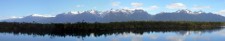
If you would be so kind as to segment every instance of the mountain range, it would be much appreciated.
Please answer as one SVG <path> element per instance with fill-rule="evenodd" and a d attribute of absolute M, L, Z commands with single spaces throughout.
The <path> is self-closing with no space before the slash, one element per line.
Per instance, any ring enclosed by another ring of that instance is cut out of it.
<path fill-rule="evenodd" d="M 132 10 L 128 9 L 118 9 L 114 10 L 113 9 L 105 11 L 89 10 L 81 12 L 80 11 L 74 12 L 68 12 L 59 14 L 54 17 L 50 17 L 40 16 L 39 14 L 39 16 L 35 14 L 23 17 L 24 18 L 16 18 L 3 20 L 3 21 L 8 22 L 30 22 L 47 23 L 67 23 L 84 22 L 92 22 L 90 23 L 97 22 L 115 22 L 132 21 L 192 21 L 209 22 L 225 22 L 225 17 L 223 16 L 212 13 L 208 13 L 201 11 L 191 11 L 186 9 L 178 10 L 174 12 L 162 12 L 155 15 L 151 15 L 147 12 L 141 9 L 136 9 Z"/>

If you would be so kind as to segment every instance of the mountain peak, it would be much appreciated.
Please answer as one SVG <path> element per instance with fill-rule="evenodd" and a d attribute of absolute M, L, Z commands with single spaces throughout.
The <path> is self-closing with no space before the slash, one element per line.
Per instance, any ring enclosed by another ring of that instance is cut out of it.
<path fill-rule="evenodd" d="M 49 22 L 59 23 L 72 22 L 79 22 L 83 20 L 85 20 L 87 22 L 112 22 L 129 21 L 134 21 L 138 20 L 143 21 L 147 20 L 160 21 L 185 21 L 183 20 L 192 21 L 210 21 L 215 22 L 213 21 L 217 22 L 217 21 L 221 22 L 225 22 L 225 17 L 216 15 L 217 14 L 210 13 L 206 13 L 202 11 L 193 11 L 193 12 L 189 10 L 185 9 L 176 11 L 177 12 L 163 12 L 155 15 L 151 15 L 142 9 L 132 9 L 134 10 L 128 9 L 113 9 L 105 11 L 89 10 L 81 12 L 77 11 L 79 12 L 68 12 L 61 14 L 59 14 L 54 17 L 47 17 L 44 15 L 37 14 L 33 14 L 29 16 L 24 17 L 19 19 L 16 19 L 16 20 L 20 20 L 24 22 L 28 21 L 29 22 L 35 21 L 44 22 L 47 20 L 49 20 Z M 14 22 L 15 19 L 13 19 Z"/>
<path fill-rule="evenodd" d="M 176 13 L 192 13 L 192 11 L 187 9 L 183 9 L 181 10 L 177 10 Z"/>
<path fill-rule="evenodd" d="M 199 10 L 201 11 L 196 11 L 192 13 L 199 14 L 204 13 L 206 12 Z"/>
<path fill-rule="evenodd" d="M 54 16 L 44 15 L 37 14 L 33 14 L 25 17 L 52 17 Z"/>
<path fill-rule="evenodd" d="M 65 13 L 66 14 L 79 14 L 81 12 L 77 11 L 72 11 Z"/>
<path fill-rule="evenodd" d="M 42 16 L 44 15 L 36 14 L 32 14 L 32 15 L 29 16 Z"/>
<path fill-rule="evenodd" d="M 175 12 L 172 13 L 176 13 L 187 14 L 205 14 L 205 12 L 200 10 L 201 11 L 193 11 L 186 9 L 181 9 L 183 10 L 178 10 Z"/>
<path fill-rule="evenodd" d="M 38 14 L 33 14 L 27 17 L 48 17 L 43 15 Z"/>
<path fill-rule="evenodd" d="M 136 9 L 132 11 L 135 12 L 147 12 L 142 9 Z"/>
<path fill-rule="evenodd" d="M 121 13 L 125 14 L 129 14 L 133 11 L 132 10 L 126 9 L 111 9 L 103 12 L 104 13 L 109 13 L 113 14 L 116 13 L 121 14 Z"/>
<path fill-rule="evenodd" d="M 99 11 L 92 9 L 93 10 L 89 10 L 82 13 L 85 13 L 96 14 L 100 13 L 99 12 Z"/>

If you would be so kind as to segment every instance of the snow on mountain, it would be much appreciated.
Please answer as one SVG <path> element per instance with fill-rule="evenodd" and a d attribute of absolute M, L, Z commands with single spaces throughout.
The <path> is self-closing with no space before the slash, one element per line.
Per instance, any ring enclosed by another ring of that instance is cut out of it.
<path fill-rule="evenodd" d="M 217 22 L 225 22 L 225 18 L 224 20 L 225 17 L 223 16 L 211 13 L 207 13 L 200 11 L 195 11 L 193 12 L 189 10 L 178 10 L 178 11 L 170 13 L 163 13 L 157 14 L 155 15 L 153 20 L 160 21 L 204 21 L 208 22 L 206 21 Z"/>
<path fill-rule="evenodd" d="M 91 10 L 87 11 L 74 13 L 70 12 L 61 14 L 58 14 L 54 19 L 53 17 L 53 22 L 63 23 L 68 22 L 80 22 L 84 21 L 89 22 L 93 22 L 100 21 L 101 20 L 100 16 L 99 11 L 94 10 Z"/>
<path fill-rule="evenodd" d="M 29 15 L 31 16 L 26 16 L 22 18 L 8 19 L 3 21 L 14 22 L 30 22 L 47 23 L 67 23 L 84 22 L 92 22 L 90 23 L 97 22 L 114 22 L 131 21 L 150 21 L 148 20 L 157 21 L 203 21 L 220 22 L 225 22 L 225 17 L 223 17 L 223 16 L 211 13 L 206 13 L 202 11 L 197 11 L 183 10 L 179 10 L 175 12 L 163 12 L 155 15 L 151 15 L 145 11 L 141 9 L 118 9 L 114 10 L 113 9 L 105 11 L 89 10 L 81 12 L 80 11 L 74 12 L 68 12 L 56 15 L 55 17 L 51 17 L 37 14 Z"/>
<path fill-rule="evenodd" d="M 185 9 L 181 9 L 183 10 L 178 10 L 175 12 L 173 13 L 181 13 L 188 14 L 192 14 L 193 12 L 189 10 Z"/>
<path fill-rule="evenodd" d="M 132 10 L 126 9 L 120 9 L 122 10 L 118 9 L 120 10 L 109 10 L 104 12 L 103 15 L 104 16 L 103 19 L 105 22 L 115 22 L 128 21 L 133 21 L 144 20 L 148 20 L 149 19 L 151 15 L 146 12 L 146 11 L 139 9 Z"/>
<path fill-rule="evenodd" d="M 53 17 L 51 16 L 46 16 L 37 14 L 33 14 L 31 15 L 19 18 L 7 19 L 3 21 L 14 22 L 44 22 L 43 20 L 48 20 L 46 19 Z M 46 22 L 48 21 L 45 21 Z"/>
<path fill-rule="evenodd" d="M 105 22 L 120 21 L 124 21 L 129 20 L 128 16 L 129 17 L 128 15 L 131 13 L 130 10 L 121 9 L 123 10 L 121 10 L 110 10 L 103 13 L 102 12 L 103 16 L 102 14 L 104 21 L 105 19 Z"/>

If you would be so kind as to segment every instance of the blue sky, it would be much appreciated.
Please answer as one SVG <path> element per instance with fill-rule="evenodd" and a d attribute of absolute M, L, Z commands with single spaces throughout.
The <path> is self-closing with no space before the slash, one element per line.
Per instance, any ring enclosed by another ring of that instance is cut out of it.
<path fill-rule="evenodd" d="M 217 13 L 225 16 L 225 0 L 0 0 L 0 19 L 2 19 L 14 17 L 20 17 L 29 15 L 33 14 L 50 15 L 54 15 L 52 16 L 62 13 L 72 11 L 82 11 L 89 10 L 93 9 L 101 11 L 108 10 L 112 9 L 110 8 L 117 9 L 143 9 L 147 11 L 148 12 L 153 15 L 160 12 L 170 12 L 175 11 L 181 9 L 187 9 L 195 11 L 201 10 L 203 11 Z"/>

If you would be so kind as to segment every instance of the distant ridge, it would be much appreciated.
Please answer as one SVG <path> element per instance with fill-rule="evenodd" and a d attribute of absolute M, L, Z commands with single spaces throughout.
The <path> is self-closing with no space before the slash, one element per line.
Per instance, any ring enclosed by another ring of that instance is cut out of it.
<path fill-rule="evenodd" d="M 132 21 L 193 21 L 210 22 L 225 22 L 225 17 L 223 16 L 212 13 L 208 13 L 201 11 L 191 11 L 186 9 L 180 10 L 178 10 L 174 12 L 163 12 L 155 15 L 151 15 L 145 11 L 141 9 L 132 9 L 134 10 L 128 9 L 118 9 L 114 10 L 113 9 L 105 11 L 89 10 L 81 12 L 80 11 L 76 12 L 70 12 L 59 14 L 54 17 L 49 17 L 38 15 L 34 15 L 26 16 L 22 18 L 16 18 L 3 20 L 3 21 L 10 22 L 29 22 L 46 23 L 67 23 L 84 22 L 82 21 L 87 22 L 92 22 L 90 23 L 97 22 L 115 22 Z"/>

